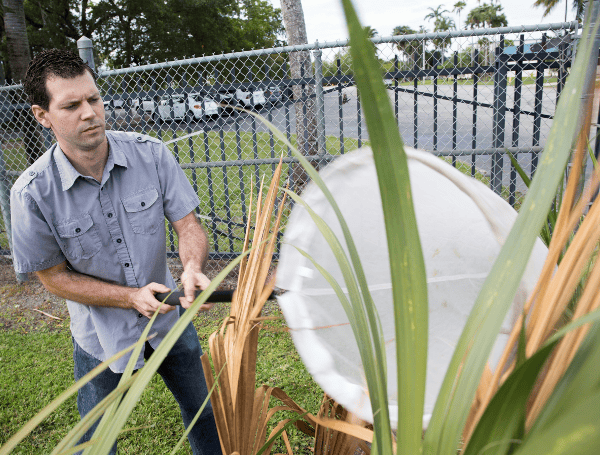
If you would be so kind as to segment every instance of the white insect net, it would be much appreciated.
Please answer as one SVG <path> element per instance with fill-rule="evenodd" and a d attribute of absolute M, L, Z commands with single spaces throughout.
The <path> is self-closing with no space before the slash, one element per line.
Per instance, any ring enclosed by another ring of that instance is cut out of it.
<path fill-rule="evenodd" d="M 429 308 L 429 334 L 424 425 L 428 423 L 442 382 L 456 344 L 479 292 L 518 214 L 509 204 L 483 184 L 463 174 L 442 160 L 428 153 L 407 148 L 412 193 L 425 262 L 428 286 Z M 297 349 L 316 382 L 331 396 L 361 418 L 372 422 L 372 414 L 365 377 L 356 342 L 344 310 L 331 287 L 309 260 L 300 254 L 295 247 L 304 250 L 333 275 L 346 292 L 340 269 L 330 248 L 305 209 L 297 204 L 293 210 L 286 229 L 277 275 L 277 286 L 288 291 L 278 298 Z M 338 158 L 320 173 L 340 206 L 355 241 L 381 321 L 385 338 L 388 369 L 388 391 L 391 419 L 397 418 L 397 375 L 390 273 L 385 229 L 376 172 L 370 148 L 364 148 Z M 538 239 L 512 308 L 504 321 L 490 360 L 491 366 L 495 365 L 506 342 L 508 333 L 536 282 L 547 252 L 546 247 Z M 312 182 L 302 194 L 307 204 L 327 222 L 339 238 L 343 239 L 340 226 L 329 204 L 320 190 Z"/>

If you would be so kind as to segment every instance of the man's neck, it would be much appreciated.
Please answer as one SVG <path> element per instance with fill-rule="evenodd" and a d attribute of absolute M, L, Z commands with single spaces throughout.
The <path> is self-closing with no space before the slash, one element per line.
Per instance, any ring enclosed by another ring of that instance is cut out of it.
<path fill-rule="evenodd" d="M 61 149 L 69 161 L 73 166 L 81 175 L 92 177 L 100 183 L 108 157 L 108 141 L 106 140 L 94 150 L 75 150 L 61 147 Z"/>

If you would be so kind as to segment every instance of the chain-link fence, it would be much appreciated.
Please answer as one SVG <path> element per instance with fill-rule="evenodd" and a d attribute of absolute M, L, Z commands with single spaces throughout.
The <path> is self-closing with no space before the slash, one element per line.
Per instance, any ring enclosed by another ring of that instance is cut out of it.
<path fill-rule="evenodd" d="M 258 187 L 263 175 L 269 177 L 282 153 L 291 186 L 296 188 L 306 177 L 296 167 L 290 153 L 259 120 L 235 107 L 257 111 L 279 129 L 302 151 L 321 163 L 368 143 L 368 135 L 354 82 L 347 41 L 219 55 L 99 72 L 98 84 L 104 99 L 108 128 L 146 133 L 164 140 L 184 169 L 201 200 L 197 213 L 209 232 L 213 259 L 228 260 L 241 252 L 251 186 Z M 576 49 L 579 25 L 572 23 L 399 36 L 372 40 L 405 144 L 442 155 L 460 169 L 483 180 L 515 205 L 526 190 L 505 152 L 511 151 L 528 175 L 533 173 L 547 137 L 558 99 Z M 16 177 L 53 142 L 52 133 L 35 124 L 19 85 L 0 87 L 0 201 L 4 214 L 5 232 L 11 232 L 8 222 L 8 189 Z M 176 256 L 176 240 L 169 225 L 167 251 Z M 5 251 L 10 247 L 6 237 L 1 245 Z"/>

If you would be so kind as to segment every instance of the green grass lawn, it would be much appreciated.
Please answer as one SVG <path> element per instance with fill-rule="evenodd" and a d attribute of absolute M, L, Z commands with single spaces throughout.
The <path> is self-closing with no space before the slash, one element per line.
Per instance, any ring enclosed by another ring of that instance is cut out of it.
<path fill-rule="evenodd" d="M 68 325 L 65 321 L 57 332 L 31 332 L 26 335 L 13 330 L 0 330 L 0 379 L 2 386 L 0 393 L 0 446 L 41 409 L 73 383 L 72 345 Z M 146 389 L 125 427 L 133 430 L 124 432 L 119 440 L 119 454 L 166 454 L 174 447 L 184 430 L 178 406 L 159 376 L 156 376 Z M 257 386 L 264 384 L 280 387 L 300 405 L 314 413 L 318 411 L 322 393 L 318 386 L 313 382 L 295 350 L 290 337 L 286 332 L 262 330 L 259 343 L 257 369 Z M 78 421 L 75 397 L 72 397 L 14 450 L 16 454 L 47 454 Z M 207 349 L 209 335 L 220 325 L 221 319 L 227 312 L 227 306 L 216 311 L 202 314 L 194 320 L 203 348 Z M 299 453 L 310 453 L 311 439 L 296 431 L 290 430 L 290 441 Z M 270 315 L 280 315 L 275 304 L 267 304 Z M 188 442 L 179 453 L 192 454 Z M 283 327 L 283 321 L 275 321 L 274 327 Z M 285 452 L 282 442 L 275 451 Z M 281 413 L 275 416 L 275 422 L 281 417 Z"/>

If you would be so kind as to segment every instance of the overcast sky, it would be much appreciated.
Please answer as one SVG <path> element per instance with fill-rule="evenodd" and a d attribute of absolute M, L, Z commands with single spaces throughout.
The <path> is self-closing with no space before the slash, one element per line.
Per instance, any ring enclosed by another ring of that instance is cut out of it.
<path fill-rule="evenodd" d="M 397 25 L 407 25 L 416 30 L 423 24 L 430 32 L 433 28 L 433 23 L 425 21 L 424 17 L 430 12 L 429 7 L 435 8 L 441 4 L 450 12 L 457 0 L 427 0 L 409 1 L 387 0 L 354 0 L 354 4 L 357 9 L 363 25 L 368 25 L 377 30 L 380 36 L 389 36 Z M 340 0 L 302 0 L 309 43 L 331 41 L 348 38 Z M 542 19 L 543 9 L 533 7 L 534 0 L 500 0 L 504 13 L 507 18 L 509 26 L 524 25 L 531 25 L 543 23 L 563 22 L 565 17 L 565 4 L 563 0 L 548 17 Z M 464 28 L 463 24 L 467 14 L 470 10 L 478 6 L 477 0 L 465 0 L 467 5 L 460 15 L 460 28 Z M 571 9 L 572 0 L 569 0 L 568 21 L 574 20 L 574 13 Z M 458 26 L 459 20 L 458 15 L 449 13 Z M 276 7 L 280 7 L 280 0 L 271 0 Z"/>

